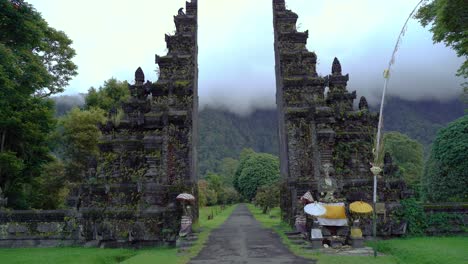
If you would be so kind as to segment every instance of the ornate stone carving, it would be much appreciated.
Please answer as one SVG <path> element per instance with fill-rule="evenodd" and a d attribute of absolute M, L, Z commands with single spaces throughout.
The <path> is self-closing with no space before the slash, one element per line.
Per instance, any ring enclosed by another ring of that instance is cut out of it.
<path fill-rule="evenodd" d="M 360 99 L 359 106 L 359 110 L 368 110 L 368 104 L 366 99 L 363 95 Z"/>
<path fill-rule="evenodd" d="M 342 75 L 342 68 L 340 63 L 338 59 L 335 56 L 332 66 L 332 75 Z"/>

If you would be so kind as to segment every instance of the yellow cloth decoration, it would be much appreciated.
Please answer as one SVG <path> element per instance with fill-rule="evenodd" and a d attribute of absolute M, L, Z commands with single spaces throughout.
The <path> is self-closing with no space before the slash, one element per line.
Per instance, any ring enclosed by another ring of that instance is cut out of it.
<path fill-rule="evenodd" d="M 351 237 L 356 238 L 361 238 L 362 236 L 362 230 L 359 228 L 352 227 L 351 230 Z"/>
<path fill-rule="evenodd" d="M 321 215 L 322 218 L 331 219 L 346 219 L 345 206 L 343 205 L 324 205 L 324 207 L 326 208 L 326 212 L 322 217 Z"/>
<path fill-rule="evenodd" d="M 354 213 L 358 213 L 365 214 L 371 213 L 373 210 L 372 206 L 369 204 L 361 201 L 358 201 L 351 203 L 349 206 L 350 211 Z"/>

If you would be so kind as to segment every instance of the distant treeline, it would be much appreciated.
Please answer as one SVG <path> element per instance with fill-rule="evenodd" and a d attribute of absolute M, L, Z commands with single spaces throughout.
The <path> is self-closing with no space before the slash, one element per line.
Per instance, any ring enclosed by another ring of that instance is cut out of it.
<path fill-rule="evenodd" d="M 238 115 L 229 111 L 207 107 L 200 111 L 199 120 L 200 124 L 199 157 L 199 175 L 203 176 L 208 172 L 220 173 L 220 162 L 225 158 L 238 158 L 243 148 L 251 148 L 256 151 L 278 155 L 277 120 L 277 113 L 275 109 L 269 110 L 258 110 L 247 116 Z M 389 131 L 397 131 L 407 135 L 423 144 L 426 156 L 438 130 L 450 122 L 464 115 L 464 104 L 457 98 L 443 102 L 434 100 L 414 101 L 405 100 L 397 97 L 389 97 L 385 106 L 384 130 Z M 73 107 L 83 105 L 84 101 L 82 94 L 77 96 L 62 96 L 54 98 L 57 106 L 57 116 L 63 115 Z M 377 111 L 377 107 L 373 106 L 371 111 Z"/>

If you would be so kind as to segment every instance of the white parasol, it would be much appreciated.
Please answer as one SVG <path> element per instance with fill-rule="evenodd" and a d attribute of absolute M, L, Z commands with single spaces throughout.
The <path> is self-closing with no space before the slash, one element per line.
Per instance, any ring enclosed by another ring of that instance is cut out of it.
<path fill-rule="evenodd" d="M 186 193 L 183 193 L 179 194 L 176 198 L 177 200 L 182 201 L 188 201 L 192 202 L 195 201 L 195 197 L 193 195 Z"/>
<path fill-rule="evenodd" d="M 326 209 L 325 207 L 321 205 L 316 202 L 309 204 L 304 207 L 304 211 L 308 214 L 314 216 L 320 216 L 326 213 Z"/>

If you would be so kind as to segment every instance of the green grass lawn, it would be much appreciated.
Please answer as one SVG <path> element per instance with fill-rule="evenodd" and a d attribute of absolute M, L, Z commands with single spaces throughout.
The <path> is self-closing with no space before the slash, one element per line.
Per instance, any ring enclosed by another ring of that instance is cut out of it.
<path fill-rule="evenodd" d="M 217 207 L 206 207 L 200 209 L 200 215 L 198 227 L 201 231 L 198 235 L 199 238 L 189 253 L 183 256 L 177 256 L 177 249 L 173 248 L 152 248 L 140 250 L 124 249 L 110 249 L 88 248 L 73 247 L 53 248 L 30 248 L 8 249 L 0 249 L 0 264 L 21 263 L 47 264 L 62 263 L 70 264 L 77 263 L 96 264 L 119 263 L 180 263 L 185 263 L 191 258 L 197 255 L 207 240 L 210 232 L 224 222 L 232 212 L 236 206 L 228 206 L 224 211 Z M 214 215 L 214 219 L 208 221 L 207 217 L 212 211 Z"/>
<path fill-rule="evenodd" d="M 372 256 L 334 256 L 317 253 L 311 253 L 304 250 L 299 246 L 292 244 L 283 232 L 292 230 L 289 226 L 281 222 L 279 208 L 275 208 L 267 215 L 262 213 L 261 209 L 256 208 L 249 203 L 248 207 L 255 217 L 264 227 L 273 229 L 279 234 L 286 246 L 297 255 L 312 259 L 317 259 L 319 264 L 365 264 L 369 263 L 376 264 L 434 264 L 438 263 L 463 264 L 468 264 L 468 237 L 427 237 L 385 240 L 371 245 L 376 247 L 378 251 L 387 255 L 375 258 Z"/>
<path fill-rule="evenodd" d="M 10 264 L 11 263 L 26 263 L 43 264 L 54 263 L 117 263 L 136 254 L 133 250 L 123 249 L 106 249 L 84 248 L 20 248 L 18 249 L 0 249 L 0 263 Z"/>
<path fill-rule="evenodd" d="M 376 245 L 378 251 L 387 254 L 395 256 L 397 263 L 431 264 L 445 263 L 456 264 L 464 264 L 468 263 L 468 237 L 414 237 L 416 238 L 399 239 L 395 239 L 383 241 L 379 241 Z"/>

